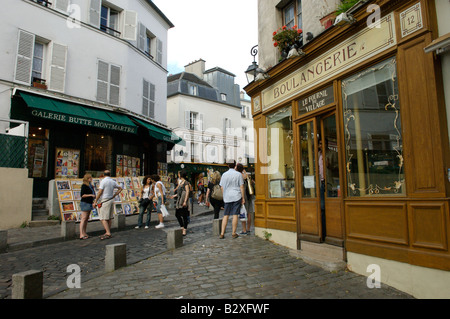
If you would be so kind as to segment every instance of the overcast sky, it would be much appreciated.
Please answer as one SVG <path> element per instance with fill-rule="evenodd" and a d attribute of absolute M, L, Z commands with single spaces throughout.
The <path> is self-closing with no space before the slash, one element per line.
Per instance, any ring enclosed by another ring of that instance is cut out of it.
<path fill-rule="evenodd" d="M 236 75 L 235 83 L 239 84 L 241 91 L 247 82 L 244 72 L 254 59 L 250 54 L 251 48 L 258 43 L 257 24 L 257 0 L 152 0 L 155 4 L 175 26 L 168 33 L 168 68 L 169 74 L 175 74 L 184 71 L 184 66 L 201 58 L 206 61 L 206 70 L 216 67 L 220 67 Z"/>

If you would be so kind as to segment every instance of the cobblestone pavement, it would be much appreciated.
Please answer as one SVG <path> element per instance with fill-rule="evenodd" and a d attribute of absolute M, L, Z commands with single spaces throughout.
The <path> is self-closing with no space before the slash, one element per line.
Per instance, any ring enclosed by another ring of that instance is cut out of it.
<path fill-rule="evenodd" d="M 173 220 L 166 222 L 166 229 L 158 230 L 154 228 L 155 223 L 148 229 L 130 229 L 118 232 L 113 232 L 113 238 L 106 240 L 100 240 L 96 235 L 87 240 L 76 240 L 66 241 L 0 254 L 0 299 L 10 298 L 12 274 L 30 270 L 44 270 L 44 298 L 67 288 L 66 281 L 70 273 L 67 273 L 67 267 L 72 264 L 76 264 L 80 266 L 82 273 L 82 281 L 96 278 L 104 273 L 105 246 L 117 243 L 127 243 L 127 261 L 129 265 L 167 251 L 167 237 L 166 230 L 173 228 L 178 228 L 178 223 Z M 210 236 L 212 232 L 212 215 L 207 215 L 192 217 L 192 222 L 189 226 L 189 236 L 184 237 L 184 243 L 188 245 L 205 236 Z"/>
<path fill-rule="evenodd" d="M 230 235 L 224 239 L 213 237 L 207 232 L 204 238 L 175 250 L 165 252 L 132 265 L 104 275 L 84 283 L 80 289 L 69 289 L 50 298 L 55 299 L 169 299 L 298 299 L 325 298 L 342 299 L 346 298 L 369 299 L 403 299 L 412 297 L 404 293 L 385 285 L 378 289 L 368 289 L 365 277 L 347 271 L 329 272 L 291 256 L 288 249 L 254 236 L 243 236 L 233 240 Z"/>
<path fill-rule="evenodd" d="M 369 289 L 366 284 L 366 277 L 346 271 L 330 272 L 308 264 L 302 260 L 291 256 L 288 249 L 252 235 L 232 239 L 230 235 L 231 222 L 229 223 L 226 238 L 221 240 L 212 235 L 212 215 L 199 215 L 192 217 L 188 234 L 184 239 L 184 246 L 168 252 L 166 230 L 179 227 L 175 220 L 167 221 L 165 230 L 149 229 L 130 229 L 113 233 L 113 238 L 102 242 L 97 236 L 84 241 L 76 240 L 66 241 L 0 254 L 0 299 L 9 299 L 11 294 L 11 279 L 13 274 L 33 269 L 44 270 L 44 298 L 53 299 L 166 299 L 170 300 L 243 299 L 309 299 L 313 298 L 354 299 L 396 299 L 413 298 L 384 284 L 381 289 Z M 127 267 L 108 273 L 104 269 L 105 245 L 124 242 L 127 246 Z M 81 269 L 81 289 L 67 289 L 66 281 L 69 275 L 66 268 L 72 264 L 77 264 Z M 14 241 L 19 241 L 21 235 L 14 234 Z M 25 230 L 30 233 L 38 231 Z"/>

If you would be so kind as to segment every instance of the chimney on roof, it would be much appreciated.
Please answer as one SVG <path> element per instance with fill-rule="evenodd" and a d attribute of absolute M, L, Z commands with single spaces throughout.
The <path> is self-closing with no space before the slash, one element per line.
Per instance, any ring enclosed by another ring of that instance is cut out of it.
<path fill-rule="evenodd" d="M 203 59 L 199 59 L 199 60 L 193 62 L 185 66 L 185 72 L 191 73 L 196 75 L 198 77 L 203 80 L 205 69 L 205 62 Z"/>

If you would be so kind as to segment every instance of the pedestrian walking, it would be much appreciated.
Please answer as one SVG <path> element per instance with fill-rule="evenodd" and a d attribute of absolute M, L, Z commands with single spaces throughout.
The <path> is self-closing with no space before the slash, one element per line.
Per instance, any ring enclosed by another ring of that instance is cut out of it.
<path fill-rule="evenodd" d="M 180 182 L 177 188 L 177 193 L 170 198 L 176 198 L 176 213 L 175 215 L 178 221 L 181 228 L 182 228 L 182 233 L 185 237 L 187 233 L 187 228 L 189 220 L 189 208 L 188 208 L 190 188 L 189 183 L 187 180 L 187 173 L 183 171 L 180 175 Z"/>
<path fill-rule="evenodd" d="M 161 210 L 161 206 L 165 204 L 166 189 L 164 185 L 160 180 L 160 176 L 158 175 L 152 175 L 151 180 L 155 183 L 154 188 L 154 195 L 157 200 L 157 212 L 159 220 L 159 224 L 154 227 L 158 229 L 165 227 L 164 222 L 163 215 Z"/>
<path fill-rule="evenodd" d="M 80 194 L 81 198 L 80 203 L 81 214 L 80 227 L 80 240 L 84 240 L 89 238 L 86 231 L 88 222 L 93 206 L 94 199 L 96 198 L 94 187 L 92 185 L 92 174 L 85 174 L 83 178 L 83 183 L 81 187 Z"/>
<path fill-rule="evenodd" d="M 206 200 L 207 206 L 212 205 L 214 210 L 214 219 L 218 219 L 220 213 L 221 207 L 224 207 L 223 197 L 223 193 L 220 184 L 221 176 L 220 172 L 216 171 L 212 174 L 212 176 L 211 180 L 208 184 L 208 188 L 206 196 Z"/>
<path fill-rule="evenodd" d="M 199 176 L 197 184 L 198 198 L 198 202 L 199 206 L 204 206 L 203 200 L 204 198 L 204 187 L 203 174 L 202 172 Z"/>
<path fill-rule="evenodd" d="M 237 171 L 242 174 L 244 181 L 245 198 L 245 202 L 244 206 L 247 213 L 246 220 L 241 220 L 242 228 L 240 235 L 248 235 L 250 232 L 253 210 L 254 210 L 253 205 L 253 186 L 252 181 L 250 177 L 245 170 L 244 166 L 239 163 L 235 166 Z"/>
<path fill-rule="evenodd" d="M 222 229 L 220 237 L 223 240 L 229 217 L 232 216 L 232 238 L 238 238 L 239 236 L 236 232 L 238 221 L 238 216 L 240 212 L 241 206 L 245 204 L 244 181 L 241 173 L 240 173 L 235 170 L 236 166 L 236 162 L 234 161 L 228 164 L 229 170 L 223 174 L 220 182 L 220 186 L 222 187 L 224 206 L 224 217 L 222 223 Z"/>
<path fill-rule="evenodd" d="M 140 198 L 139 203 L 139 212 L 138 223 L 135 228 L 138 229 L 142 227 L 143 221 L 143 214 L 147 211 L 147 217 L 145 225 L 145 229 L 148 229 L 150 224 L 151 218 L 152 207 L 153 199 L 154 194 L 152 190 L 152 180 L 150 176 L 145 176 L 143 179 Z"/>
<path fill-rule="evenodd" d="M 103 240 L 111 238 L 111 225 L 113 217 L 114 209 L 113 200 L 122 190 L 121 186 L 115 181 L 111 178 L 111 174 L 109 170 L 104 170 L 104 177 L 100 183 L 98 192 L 94 201 L 94 206 L 98 206 L 99 218 L 105 230 L 105 234 L 104 234 L 99 238 Z M 116 193 L 114 193 L 114 189 L 117 189 Z"/>

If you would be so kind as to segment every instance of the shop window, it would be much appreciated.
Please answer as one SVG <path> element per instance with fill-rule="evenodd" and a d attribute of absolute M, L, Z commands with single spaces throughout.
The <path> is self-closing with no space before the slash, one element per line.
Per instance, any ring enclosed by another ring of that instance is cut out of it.
<path fill-rule="evenodd" d="M 401 195 L 405 195 L 405 184 L 403 148 L 401 129 L 401 123 L 400 108 L 396 70 L 396 59 L 392 58 L 372 67 L 342 82 L 345 137 L 346 162 L 348 189 L 348 196 Z"/>
<path fill-rule="evenodd" d="M 286 107 L 268 116 L 267 119 L 268 155 L 268 165 L 269 193 L 271 198 L 280 198 L 295 197 L 294 164 L 293 142 L 292 113 L 291 107 Z"/>
<path fill-rule="evenodd" d="M 85 163 L 85 172 L 90 174 L 94 177 L 99 177 L 103 175 L 104 170 L 112 170 L 112 137 L 103 134 L 87 133 L 86 135 Z"/>
<path fill-rule="evenodd" d="M 46 178 L 48 177 L 48 160 L 49 138 L 49 130 L 41 127 L 30 127 L 29 135 L 28 156 L 28 173 L 29 177 Z"/>

